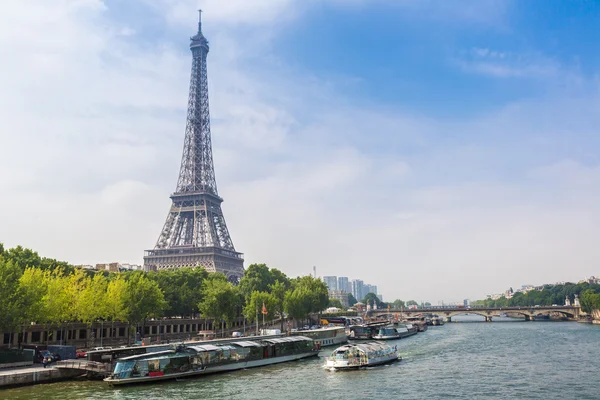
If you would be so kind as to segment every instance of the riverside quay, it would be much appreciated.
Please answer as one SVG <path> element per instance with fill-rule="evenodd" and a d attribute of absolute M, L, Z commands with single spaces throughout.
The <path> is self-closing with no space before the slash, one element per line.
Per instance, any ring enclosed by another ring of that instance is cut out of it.
<path fill-rule="evenodd" d="M 121 322 L 97 322 L 91 325 L 79 323 L 66 323 L 62 325 L 44 325 L 40 324 L 26 325 L 17 332 L 0 332 L 2 339 L 2 345 L 18 346 L 19 343 L 36 345 L 59 344 L 67 344 L 79 347 L 91 347 L 100 346 L 123 345 L 136 340 L 136 336 L 144 338 L 150 343 L 194 338 L 200 336 L 206 337 L 216 328 L 217 334 L 220 333 L 220 325 L 218 321 L 214 326 L 212 320 L 200 318 L 173 318 L 169 319 L 149 320 L 139 325 L 131 325 Z M 225 332 L 242 330 L 245 322 L 240 318 L 227 328 Z M 250 325 L 246 324 L 245 328 L 250 330 Z M 127 334 L 128 328 L 130 329 L 129 339 Z"/>

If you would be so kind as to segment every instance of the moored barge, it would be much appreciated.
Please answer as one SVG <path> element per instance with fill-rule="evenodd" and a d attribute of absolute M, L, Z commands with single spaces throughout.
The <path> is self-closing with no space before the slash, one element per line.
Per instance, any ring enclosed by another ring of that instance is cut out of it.
<path fill-rule="evenodd" d="M 225 372 L 274 364 L 301 359 L 318 355 L 318 350 L 311 338 L 300 336 L 289 336 L 291 337 L 272 338 L 253 341 L 238 341 L 220 345 L 206 344 L 178 345 L 169 350 L 154 353 L 135 355 L 118 359 L 112 374 L 103 380 L 111 385 L 119 385 L 151 382 L 172 379 L 190 377 L 214 373 Z"/>

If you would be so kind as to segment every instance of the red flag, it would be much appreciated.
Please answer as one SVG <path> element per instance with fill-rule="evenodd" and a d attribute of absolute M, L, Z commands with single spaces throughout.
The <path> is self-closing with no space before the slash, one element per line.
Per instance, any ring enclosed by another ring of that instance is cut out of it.
<path fill-rule="evenodd" d="M 268 314 L 267 308 L 266 307 L 263 301 L 262 310 L 262 314 L 266 315 L 267 314 Z"/>

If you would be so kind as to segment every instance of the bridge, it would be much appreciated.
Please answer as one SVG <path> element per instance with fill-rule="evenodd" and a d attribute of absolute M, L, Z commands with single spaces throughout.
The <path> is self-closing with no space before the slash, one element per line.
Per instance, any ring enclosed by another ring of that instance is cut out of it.
<path fill-rule="evenodd" d="M 523 315 L 526 321 L 530 321 L 535 320 L 535 316 L 553 313 L 559 313 L 570 318 L 578 318 L 581 312 L 580 306 L 574 306 L 567 305 L 563 306 L 535 306 L 507 307 L 496 308 L 476 307 L 437 307 L 414 309 L 391 309 L 371 310 L 367 312 L 367 316 L 371 317 L 390 318 L 398 319 L 422 316 L 431 314 L 446 317 L 446 321 L 450 323 L 453 316 L 474 314 L 483 316 L 487 322 L 492 322 L 492 317 L 507 313 Z"/>

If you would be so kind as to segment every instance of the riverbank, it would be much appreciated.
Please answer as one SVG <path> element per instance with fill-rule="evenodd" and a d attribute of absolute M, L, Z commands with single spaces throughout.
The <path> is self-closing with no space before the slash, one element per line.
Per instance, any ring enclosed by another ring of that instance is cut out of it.
<path fill-rule="evenodd" d="M 10 388 L 45 383 L 52 383 L 72 379 L 82 375 L 82 372 L 77 370 L 64 369 L 56 368 L 52 366 L 44 367 L 30 367 L 6 369 L 0 370 L 0 389 Z"/>

